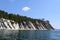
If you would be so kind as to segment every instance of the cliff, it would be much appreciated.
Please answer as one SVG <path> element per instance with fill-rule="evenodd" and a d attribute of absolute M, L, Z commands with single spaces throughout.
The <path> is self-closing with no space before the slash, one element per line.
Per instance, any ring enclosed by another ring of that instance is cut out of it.
<path fill-rule="evenodd" d="M 50 25 L 49 21 L 39 20 L 41 19 L 35 19 L 24 16 L 17 15 L 13 14 L 10 14 L 1 10 L 0 11 L 0 29 L 7 29 L 20 30 L 53 30 L 54 28 Z"/>

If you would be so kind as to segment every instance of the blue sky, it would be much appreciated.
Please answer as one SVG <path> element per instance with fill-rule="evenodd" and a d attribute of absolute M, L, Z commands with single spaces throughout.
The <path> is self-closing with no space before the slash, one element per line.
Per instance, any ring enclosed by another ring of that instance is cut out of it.
<path fill-rule="evenodd" d="M 9 13 L 13 13 L 25 16 L 33 18 L 37 18 L 40 19 L 44 18 L 45 20 L 49 20 L 51 25 L 55 28 L 58 29 L 60 29 L 60 0 L 0 0 L 0 10 L 3 10 Z"/>

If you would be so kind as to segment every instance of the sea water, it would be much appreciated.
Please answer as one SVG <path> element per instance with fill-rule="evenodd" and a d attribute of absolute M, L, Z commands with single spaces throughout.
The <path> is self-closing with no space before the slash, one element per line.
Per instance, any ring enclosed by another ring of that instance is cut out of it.
<path fill-rule="evenodd" d="M 0 30 L 0 40 L 60 40 L 60 30 Z"/>

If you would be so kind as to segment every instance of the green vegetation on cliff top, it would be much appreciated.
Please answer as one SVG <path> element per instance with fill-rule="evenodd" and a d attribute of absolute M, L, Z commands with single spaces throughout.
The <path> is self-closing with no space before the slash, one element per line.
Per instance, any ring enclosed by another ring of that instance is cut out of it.
<path fill-rule="evenodd" d="M 31 17 L 21 16 L 18 14 L 17 15 L 15 14 L 10 13 L 0 10 L 0 18 L 6 18 L 4 19 L 14 20 L 16 22 L 28 21 L 30 21 L 34 23 L 35 21 L 42 22 L 43 20 L 30 18 Z"/>

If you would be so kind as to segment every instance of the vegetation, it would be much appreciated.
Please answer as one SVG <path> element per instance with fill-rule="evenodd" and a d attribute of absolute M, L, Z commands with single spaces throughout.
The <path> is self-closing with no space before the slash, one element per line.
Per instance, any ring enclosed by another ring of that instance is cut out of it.
<path fill-rule="evenodd" d="M 8 13 L 4 11 L 0 10 L 0 18 L 6 18 L 4 19 L 15 20 L 13 21 L 20 23 L 18 22 L 27 21 L 31 21 L 33 24 L 36 20 L 40 22 L 42 21 L 42 20 L 30 18 L 31 17 L 21 16 L 17 14 L 16 16 L 16 14 Z"/>

